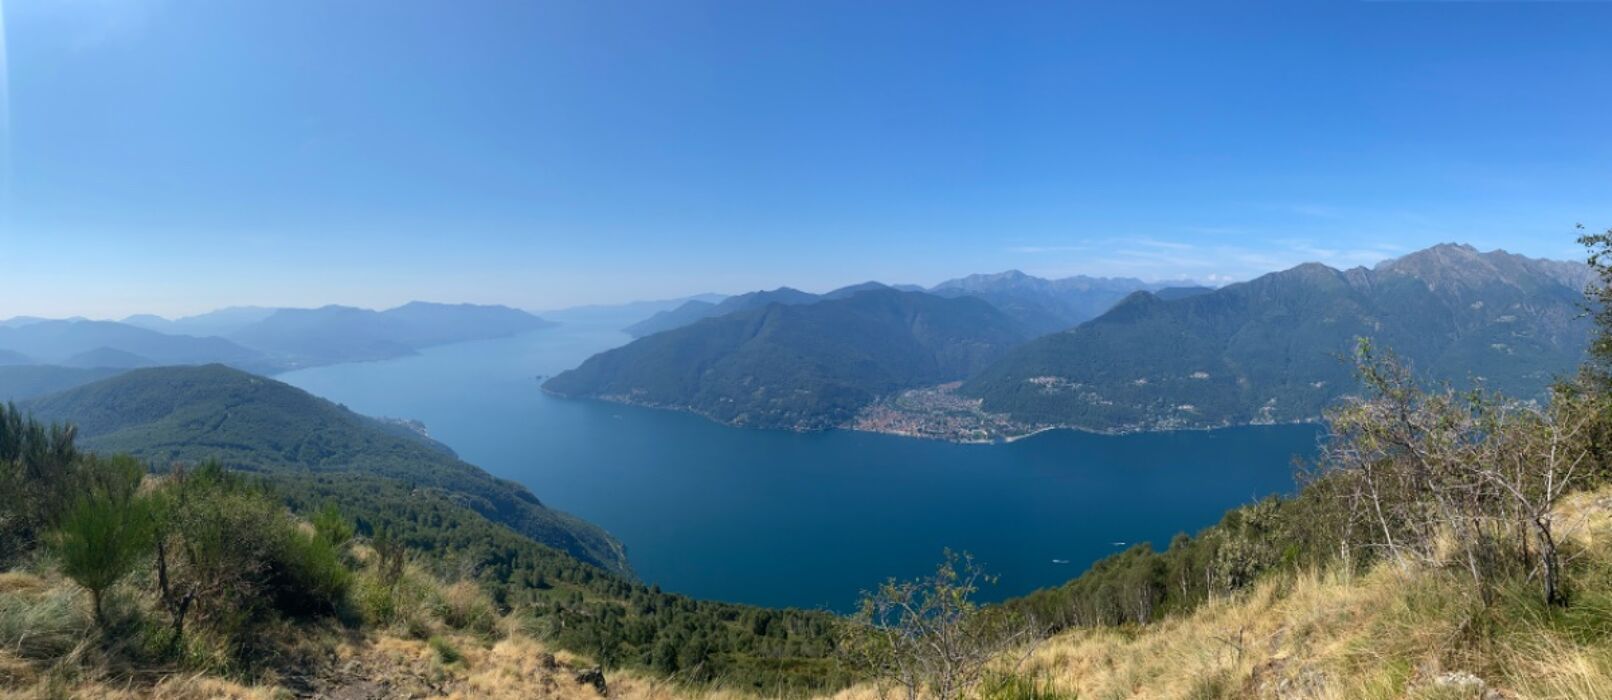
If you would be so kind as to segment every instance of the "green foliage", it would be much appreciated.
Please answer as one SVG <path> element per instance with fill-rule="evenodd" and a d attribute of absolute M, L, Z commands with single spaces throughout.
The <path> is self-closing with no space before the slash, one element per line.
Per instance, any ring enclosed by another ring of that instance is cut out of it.
<path fill-rule="evenodd" d="M 428 644 L 432 650 L 436 653 L 439 660 L 443 663 L 448 664 L 457 663 L 463 659 L 462 653 L 450 642 L 444 638 L 439 636 L 433 636 L 428 640 Z"/>
<path fill-rule="evenodd" d="M 64 514 L 52 542 L 52 548 L 64 574 L 91 592 L 97 622 L 105 623 L 102 601 L 105 591 L 122 579 L 151 548 L 153 533 L 152 508 L 148 500 L 137 493 L 145 471 L 143 465 L 125 455 L 104 460 L 93 457 L 87 457 L 79 470 L 82 492 Z"/>
<path fill-rule="evenodd" d="M 897 390 L 960 379 L 982 368 L 1028 337 L 1015 321 L 983 301 L 969 297 L 954 299 L 883 289 L 810 304 L 776 304 L 722 316 L 642 338 L 626 346 L 595 355 L 579 367 L 550 379 L 543 387 L 560 395 L 614 398 L 649 405 L 689 409 L 720 421 L 744 426 L 818 429 L 839 425 L 877 397 Z"/>
<path fill-rule="evenodd" d="M 987 676 L 988 667 L 1014 648 L 1034 641 L 1044 630 L 1021 608 L 982 608 L 973 599 L 980 586 L 995 582 L 966 554 L 959 555 L 948 550 L 933 576 L 909 581 L 888 580 L 874 592 L 864 594 L 859 611 L 843 627 L 845 636 L 841 649 L 845 662 L 880 681 L 902 687 L 908 699 L 926 696 L 948 700 L 973 692 Z"/>
<path fill-rule="evenodd" d="M 15 406 L 0 404 L 0 565 L 7 565 L 37 544 L 41 534 L 53 526 L 73 497 L 69 476 L 79 457 L 74 442 L 77 432 L 71 427 L 44 424 L 24 415 Z"/>
<path fill-rule="evenodd" d="M 371 475 L 450 493 L 480 515 L 590 563 L 624 573 L 628 570 L 622 546 L 600 528 L 547 508 L 523 486 L 496 478 L 458 459 L 442 444 L 363 416 L 285 384 L 219 365 L 141 369 L 28 403 L 25 408 L 52 420 L 71 421 L 78 426 L 84 447 L 104 453 L 125 452 L 155 464 L 196 463 L 215 458 L 228 468 L 257 472 L 270 477 L 314 473 L 340 476 Z"/>

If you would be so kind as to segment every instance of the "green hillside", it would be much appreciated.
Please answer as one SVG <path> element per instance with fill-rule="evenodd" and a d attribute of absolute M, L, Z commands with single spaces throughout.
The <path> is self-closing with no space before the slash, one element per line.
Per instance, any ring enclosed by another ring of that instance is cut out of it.
<path fill-rule="evenodd" d="M 805 305 L 778 304 L 704 320 L 691 325 L 642 338 L 626 346 L 596 355 L 577 368 L 550 379 L 544 389 L 565 396 L 606 398 L 654 406 L 687 409 L 729 424 L 768 428 L 821 429 L 839 425 L 878 396 L 911 387 L 959 379 L 977 371 L 1026 339 L 1026 332 L 1009 317 L 978 298 L 947 299 L 925 294 L 882 289 Z"/>
<path fill-rule="evenodd" d="M 217 459 L 230 467 L 277 476 L 295 474 L 371 475 L 444 491 L 460 504 L 537 541 L 607 569 L 625 574 L 628 568 L 622 546 L 600 528 L 546 507 L 523 486 L 496 478 L 419 439 L 290 386 L 219 365 L 141 369 L 25 403 L 20 407 L 47 421 L 76 423 L 82 446 L 101 452 L 126 452 L 159 465 Z"/>
<path fill-rule="evenodd" d="M 962 393 L 984 399 L 984 408 L 1032 425 L 1064 425 L 1103 430 L 1197 427 L 1316 419 L 1328 403 L 1353 388 L 1350 369 L 1342 359 L 1357 337 L 1369 337 L 1395 350 L 1428 378 L 1480 384 L 1517 396 L 1539 396 L 1554 377 L 1571 372 L 1583 358 L 1591 326 L 1579 313 L 1588 271 L 1583 265 L 1531 259 L 1502 252 L 1480 253 L 1466 246 L 1443 245 L 1387 262 L 1374 269 L 1337 270 L 1312 263 L 1211 292 L 1167 300 L 1145 293 L 1135 294 L 1106 314 L 1072 330 L 1035 339 L 963 385 Z"/>

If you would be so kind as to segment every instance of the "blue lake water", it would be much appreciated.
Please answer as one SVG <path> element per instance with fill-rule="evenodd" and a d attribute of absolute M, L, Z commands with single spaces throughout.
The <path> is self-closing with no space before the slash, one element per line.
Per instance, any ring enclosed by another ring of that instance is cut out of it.
<path fill-rule="evenodd" d="M 314 368 L 278 378 L 366 414 L 421 419 L 435 437 L 495 475 L 524 483 L 547 504 L 601 525 L 626 544 L 632 565 L 644 581 L 691 596 L 773 606 L 849 608 L 859 592 L 890 576 L 909 577 L 929 572 L 947 547 L 971 552 L 1001 579 L 983 595 L 993 600 L 1060 583 L 1127 543 L 1150 541 L 1163 546 L 1174 533 L 1211 525 L 1229 507 L 1293 488 L 1293 457 L 1314 455 L 1318 430 L 1302 425 L 1105 437 L 1061 430 L 1002 445 L 962 445 L 843 431 L 809 434 L 727 428 L 688 414 L 545 396 L 536 378 L 571 368 L 593 353 L 629 340 L 614 329 L 570 324 L 513 338 L 440 347 L 399 360 Z"/>

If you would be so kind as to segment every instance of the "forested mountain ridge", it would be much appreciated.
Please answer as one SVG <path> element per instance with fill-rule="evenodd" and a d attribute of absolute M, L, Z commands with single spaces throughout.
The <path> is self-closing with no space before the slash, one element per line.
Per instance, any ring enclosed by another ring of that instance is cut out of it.
<path fill-rule="evenodd" d="M 102 452 L 126 452 L 158 465 L 218 459 L 229 467 L 273 475 L 286 472 L 341 475 L 366 474 L 437 489 L 489 519 L 587 562 L 618 572 L 629 572 L 622 546 L 601 529 L 572 516 L 549 509 L 522 485 L 497 479 L 423 439 L 282 383 L 219 365 L 139 369 L 20 404 L 23 409 L 49 421 L 75 423 L 85 447 Z"/>
<path fill-rule="evenodd" d="M 544 383 L 545 390 L 565 396 L 604 398 L 653 406 L 687 409 L 733 425 L 798 429 L 822 429 L 842 424 L 858 410 L 882 394 L 916 386 L 959 379 L 989 364 L 1029 335 L 1009 317 L 983 301 L 971 298 L 951 299 L 885 288 L 809 304 L 770 304 L 762 308 L 706 319 L 685 327 L 652 335 L 598 355 Z"/>
<path fill-rule="evenodd" d="M 1538 396 L 1555 376 L 1570 372 L 1582 361 L 1592 325 L 1580 313 L 1590 269 L 1582 264 L 1532 259 L 1499 251 L 1480 253 L 1469 246 L 1445 244 L 1366 268 L 1339 270 L 1311 263 L 1210 292 L 1169 300 L 1138 292 L 1104 315 L 1071 330 L 1033 340 L 962 385 L 960 393 L 982 399 L 985 411 L 1007 414 L 1026 426 L 1067 426 L 1098 430 L 1156 429 L 1309 420 L 1352 386 L 1349 366 L 1340 359 L 1360 336 L 1394 349 L 1428 377 L 1441 380 L 1480 380 L 1485 386 L 1519 396 Z"/>
<path fill-rule="evenodd" d="M 675 308 L 659 312 L 648 318 L 626 327 L 624 331 L 636 338 L 687 326 L 700 320 L 764 307 L 771 304 L 803 304 L 814 303 L 822 298 L 817 295 L 787 287 L 781 287 L 773 290 L 759 291 L 732 296 L 715 303 L 697 299 L 691 300 Z"/>

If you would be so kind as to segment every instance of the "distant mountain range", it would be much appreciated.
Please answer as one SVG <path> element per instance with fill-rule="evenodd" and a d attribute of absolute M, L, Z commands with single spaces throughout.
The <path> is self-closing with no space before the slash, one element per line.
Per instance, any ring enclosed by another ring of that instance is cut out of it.
<path fill-rule="evenodd" d="M 43 320 L 0 328 L 0 350 L 27 357 L 33 363 L 82 366 L 82 362 L 96 357 L 115 358 L 121 363 L 188 364 L 222 362 L 244 367 L 264 368 L 268 363 L 262 353 L 222 338 L 171 335 L 116 322 L 77 320 Z"/>
<path fill-rule="evenodd" d="M 21 409 L 48 421 L 72 422 L 79 427 L 80 446 L 100 452 L 127 452 L 157 465 L 217 458 L 229 467 L 257 472 L 271 478 L 306 479 L 308 475 L 349 475 L 384 478 L 408 484 L 410 490 L 436 490 L 491 520 L 581 560 L 618 573 L 630 573 L 622 546 L 601 529 L 571 516 L 548 508 L 521 485 L 498 479 L 454 457 L 451 450 L 403 426 L 365 417 L 288 385 L 220 365 L 139 369 L 20 404 Z"/>
<path fill-rule="evenodd" d="M 1130 294 L 1139 291 L 1166 291 L 1173 296 L 1211 291 L 1183 282 L 1148 283 L 1134 278 L 1104 278 L 1081 276 L 1058 279 L 1042 279 L 1013 270 L 995 274 L 978 274 L 943 282 L 930 289 L 930 293 L 948 297 L 971 296 L 981 298 L 1016 319 L 1029 330 L 1038 335 L 1068 329 L 1102 314 Z"/>
<path fill-rule="evenodd" d="M 1107 430 L 1201 427 L 1314 419 L 1334 399 L 1357 388 L 1346 359 L 1360 336 L 1397 353 L 1420 371 L 1465 387 L 1475 380 L 1520 398 L 1538 396 L 1554 377 L 1573 372 L 1584 356 L 1592 326 L 1580 313 L 1591 271 L 1583 264 L 1531 259 L 1499 251 L 1482 254 L 1469 246 L 1446 244 L 1366 268 L 1339 270 L 1312 263 L 1210 292 L 1169 300 L 1150 293 L 1135 293 L 1105 315 L 1069 331 L 1048 335 L 1026 344 L 964 384 L 958 393 L 983 400 L 984 411 L 1006 414 L 1022 425 L 1052 425 Z"/>
<path fill-rule="evenodd" d="M 620 304 L 600 304 L 579 306 L 538 312 L 543 317 L 557 322 L 608 326 L 622 328 L 644 320 L 660 312 L 669 310 L 693 301 L 715 304 L 727 298 L 724 294 L 706 293 L 682 298 L 631 302 Z"/>
<path fill-rule="evenodd" d="M 730 424 L 811 429 L 838 425 L 957 439 L 1004 436 L 1055 426 L 1107 431 L 1206 427 L 1316 419 L 1330 402 L 1357 386 L 1346 357 L 1361 336 L 1401 355 L 1429 376 L 1467 385 L 1474 381 L 1515 396 L 1538 397 L 1552 379 L 1579 366 L 1591 328 L 1579 311 L 1591 273 L 1584 264 L 1533 259 L 1447 243 L 1366 269 L 1338 270 L 1312 263 L 1222 288 L 1083 277 L 1047 281 L 1012 271 L 947 281 L 923 293 L 899 292 L 874 282 L 819 296 L 788 288 L 736 296 L 717 304 L 687 303 L 630 328 L 643 338 L 600 355 L 545 385 L 553 393 L 689 409 Z M 932 364 L 928 358 L 962 348 L 977 349 L 964 364 Z M 926 387 L 902 401 L 886 400 L 912 389 L 963 379 L 961 386 Z M 935 326 L 950 329 L 939 343 L 920 340 Z M 925 309 L 921 318 L 888 305 L 898 298 L 905 306 Z M 877 411 L 849 421 L 847 416 L 877 404 Z M 986 303 L 944 307 L 940 299 Z"/>
<path fill-rule="evenodd" d="M 301 367 L 406 356 L 421 348 L 464 341 L 503 337 L 546 327 L 553 323 L 523 311 L 502 306 L 413 302 L 384 312 L 335 305 L 314 309 L 280 309 L 237 307 L 171 321 L 150 315 L 131 316 L 123 321 L 51 320 L 23 317 L 0 323 L 0 365 L 32 364 L 90 368 L 124 368 L 221 363 L 255 372 L 273 373 Z M 209 331 L 225 333 L 227 337 L 188 334 Z"/>
<path fill-rule="evenodd" d="M 826 300 L 803 304 L 817 297 L 789 289 L 750 295 L 740 305 L 770 298 L 764 306 L 699 320 L 693 324 L 657 333 L 592 357 L 577 368 L 550 379 L 543 388 L 559 395 L 604 398 L 653 406 L 687 409 L 733 425 L 814 430 L 839 425 L 880 395 L 906 388 L 961 379 L 978 371 L 1030 336 L 1017 322 L 989 304 L 974 298 L 953 299 L 880 287 L 849 291 Z"/>
<path fill-rule="evenodd" d="M 787 287 L 732 296 L 718 303 L 700 300 L 693 300 L 626 327 L 625 331 L 636 338 L 689 325 L 699 320 L 762 307 L 772 303 L 805 304 L 848 296 L 869 289 L 892 288 L 904 291 L 921 291 L 944 297 L 975 297 L 985 300 L 1019 322 L 1026 329 L 1036 335 L 1069 328 L 1099 315 L 1132 292 L 1143 290 L 1187 294 L 1210 290 L 1181 282 L 1149 283 L 1133 278 L 1102 278 L 1081 276 L 1059 279 L 1042 279 L 1014 270 L 995 274 L 979 274 L 946 281 L 928 289 L 913 285 L 897 285 L 893 287 L 876 282 L 857 284 L 819 295 Z"/>
<path fill-rule="evenodd" d="M 628 326 L 624 330 L 635 338 L 642 337 L 692 324 L 700 320 L 763 307 L 773 303 L 786 304 L 806 304 L 821 300 L 818 295 L 786 287 L 781 287 L 775 290 L 754 292 L 728 297 L 716 303 L 697 299 L 688 301 L 672 309 L 661 311 L 646 319 Z"/>
<path fill-rule="evenodd" d="M 123 323 L 169 334 L 201 336 L 225 336 L 265 319 L 281 309 L 271 307 L 237 306 L 170 320 L 159 316 L 148 314 L 133 315 L 123 319 Z"/>

